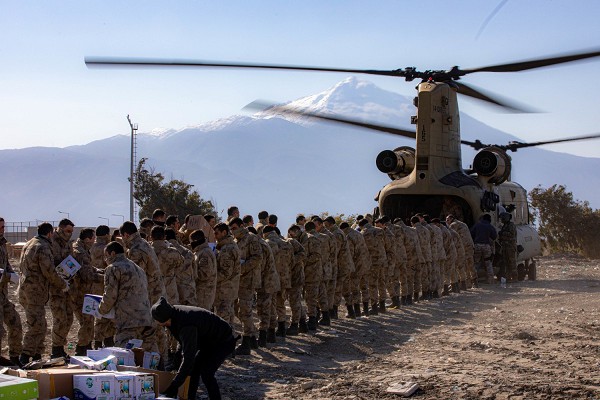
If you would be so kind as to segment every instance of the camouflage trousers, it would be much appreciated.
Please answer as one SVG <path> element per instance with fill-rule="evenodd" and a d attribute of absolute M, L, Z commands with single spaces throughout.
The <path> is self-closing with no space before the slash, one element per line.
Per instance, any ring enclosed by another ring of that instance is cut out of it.
<path fill-rule="evenodd" d="M 275 300 L 275 307 L 277 319 L 277 322 L 287 322 L 287 316 L 285 303 L 288 293 L 288 289 L 282 289 L 276 293 L 274 300 Z"/>
<path fill-rule="evenodd" d="M 404 264 L 403 272 L 403 276 L 401 276 L 401 296 L 412 296 L 414 292 L 415 288 L 415 276 L 417 267 L 415 263 L 408 263 L 408 262 Z"/>
<path fill-rule="evenodd" d="M 179 305 L 197 306 L 197 299 L 195 285 L 188 284 L 184 282 L 177 281 L 177 288 L 179 299 Z"/>
<path fill-rule="evenodd" d="M 242 332 L 243 336 L 256 336 L 256 328 L 253 315 L 252 313 L 253 301 L 255 290 L 251 288 L 240 287 L 238 293 L 238 300 L 236 304 L 237 314 L 238 318 L 242 325 Z"/>
<path fill-rule="evenodd" d="M 115 336 L 115 346 L 125 348 L 129 340 L 134 339 L 143 340 L 142 348 L 146 351 L 151 352 L 160 352 L 156 340 L 158 327 L 163 331 L 163 327 L 141 326 L 143 327 L 126 328 L 117 332 Z"/>
<path fill-rule="evenodd" d="M 23 337 L 22 353 L 29 356 L 39 354 L 43 355 L 45 348 L 44 343 L 47 331 L 46 314 L 44 305 L 36 305 L 22 304 L 25 310 L 26 324 L 25 333 Z"/>
<path fill-rule="evenodd" d="M 291 323 L 298 323 L 302 313 L 302 287 L 294 287 L 287 290 L 288 298 L 291 311 Z"/>
<path fill-rule="evenodd" d="M 433 261 L 431 265 L 432 268 L 430 278 L 430 290 L 436 291 L 442 288 L 443 284 L 443 273 L 445 260 L 441 259 L 438 259 Z"/>
<path fill-rule="evenodd" d="M 0 337 L 3 337 L 7 330 L 8 331 L 8 336 L 9 356 L 11 357 L 20 355 L 22 351 L 22 338 L 23 334 L 21 320 L 14 304 L 7 299 L 4 300 L 0 306 Z M 3 329 L 5 324 L 8 329 Z M 1 352 L 1 345 L 0 350 Z"/>
<path fill-rule="evenodd" d="M 304 289 L 304 298 L 306 303 L 307 311 L 307 315 L 310 317 L 316 317 L 317 313 L 318 302 L 319 296 L 319 290 L 320 286 L 319 282 L 305 282 Z"/>
<path fill-rule="evenodd" d="M 420 264 L 420 290 L 424 293 L 433 289 L 430 286 L 430 275 L 432 271 L 432 262 L 428 261 Z M 414 290 L 418 292 L 418 287 Z"/>
<path fill-rule="evenodd" d="M 198 286 L 196 292 L 197 306 L 203 308 L 207 310 L 212 310 L 215 298 L 216 290 L 216 286 L 206 287 Z"/>
<path fill-rule="evenodd" d="M 273 329 L 277 327 L 278 318 L 277 311 L 277 293 L 274 293 L 271 297 L 271 309 L 269 322 L 269 326 L 272 330 Z"/>
<path fill-rule="evenodd" d="M 465 248 L 465 261 L 464 265 L 463 274 L 465 280 L 474 280 L 478 278 L 477 272 L 474 265 L 474 248 L 468 247 L 470 248 Z"/>
<path fill-rule="evenodd" d="M 214 305 L 215 309 L 215 313 L 220 317 L 226 321 L 231 325 L 232 329 L 234 329 L 234 300 L 225 298 L 221 299 L 216 297 Z"/>
<path fill-rule="evenodd" d="M 257 292 L 257 312 L 259 320 L 259 330 L 268 330 L 271 326 L 272 317 L 271 317 L 273 293 L 266 293 L 261 290 L 257 291 Z M 275 328 L 275 326 L 271 327 Z"/>
<path fill-rule="evenodd" d="M 82 313 L 83 303 L 83 295 L 75 298 L 71 298 L 70 300 L 72 303 L 71 307 L 80 326 L 78 332 L 78 339 L 77 346 L 85 346 L 91 344 L 94 337 L 94 317 L 91 315 Z"/>
<path fill-rule="evenodd" d="M 335 302 L 335 298 L 337 287 L 337 272 L 335 275 L 336 277 L 326 282 L 327 288 L 327 302 L 330 310 L 336 304 Z"/>
<path fill-rule="evenodd" d="M 370 302 L 369 285 L 369 274 L 360 274 L 353 273 L 351 275 L 352 299 L 354 304 L 358 304 L 362 302 Z"/>
<path fill-rule="evenodd" d="M 333 305 L 336 306 L 340 305 L 342 296 L 347 304 L 352 304 L 352 292 L 350 284 L 350 274 L 346 274 L 340 275 L 338 270 L 338 274 L 335 289 L 335 296 L 333 300 Z"/>
<path fill-rule="evenodd" d="M 166 298 L 169 303 L 169 304 L 176 305 L 182 304 L 180 300 L 175 279 L 175 277 L 170 277 L 166 279 L 165 280 Z"/>
<path fill-rule="evenodd" d="M 114 336 L 115 334 L 115 329 L 114 325 L 113 320 L 105 318 L 98 318 L 94 320 L 94 340 L 99 341 L 103 341 Z"/>
<path fill-rule="evenodd" d="M 319 308 L 323 311 L 328 311 L 330 308 L 329 300 L 328 289 L 330 285 L 328 280 L 326 281 L 321 281 L 319 285 L 319 289 L 318 300 Z"/>
<path fill-rule="evenodd" d="M 388 293 L 390 297 L 400 296 L 400 290 L 401 288 L 400 281 L 402 273 L 401 272 L 401 268 L 402 264 L 400 262 L 396 262 L 392 268 L 390 268 L 386 284 Z"/>
<path fill-rule="evenodd" d="M 475 264 L 484 264 L 488 280 L 493 279 L 494 274 L 492 262 L 492 249 L 490 245 L 477 243 L 474 246 L 474 251 L 473 258 Z M 477 275 L 475 271 L 475 279 L 477 279 Z"/>
<path fill-rule="evenodd" d="M 369 280 L 368 278 L 369 286 L 369 292 L 371 304 L 375 304 L 379 302 L 380 299 L 379 296 L 381 292 L 379 287 L 380 277 L 381 273 L 385 266 L 376 264 L 372 264 L 371 269 L 369 273 Z M 383 291 L 385 291 L 385 284 L 383 287 Z M 385 294 L 383 298 L 385 300 Z"/>
<path fill-rule="evenodd" d="M 68 298 L 67 293 L 60 292 L 58 293 L 55 292 L 50 295 L 50 307 L 52 315 L 52 347 L 57 346 L 64 347 L 67 343 L 67 336 L 73 323 L 73 316 L 74 312 L 72 303 Z"/>

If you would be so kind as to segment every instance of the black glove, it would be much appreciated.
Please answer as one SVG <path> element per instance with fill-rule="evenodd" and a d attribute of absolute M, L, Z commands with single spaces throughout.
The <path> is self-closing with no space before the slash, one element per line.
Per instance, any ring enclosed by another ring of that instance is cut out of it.
<path fill-rule="evenodd" d="M 178 393 L 178 387 L 175 387 L 171 384 L 161 395 L 172 398 L 176 398 Z"/>

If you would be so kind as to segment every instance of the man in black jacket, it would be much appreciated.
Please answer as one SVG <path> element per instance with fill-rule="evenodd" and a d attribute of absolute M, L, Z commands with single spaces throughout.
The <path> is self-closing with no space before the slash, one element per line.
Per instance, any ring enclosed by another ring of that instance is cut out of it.
<path fill-rule="evenodd" d="M 161 297 L 152 307 L 152 317 L 159 325 L 167 327 L 173 336 L 178 341 L 182 351 L 183 360 L 177 374 L 171 384 L 163 394 L 169 397 L 177 397 L 178 388 L 184 383 L 187 376 L 191 376 L 188 394 L 188 399 L 195 399 L 200 377 L 206 387 L 210 399 L 221 399 L 220 389 L 214 375 L 225 359 L 234 351 L 237 338 L 233 337 L 233 332 L 229 323 L 209 311 L 198 307 L 175 305 L 170 305 L 165 298 Z"/>

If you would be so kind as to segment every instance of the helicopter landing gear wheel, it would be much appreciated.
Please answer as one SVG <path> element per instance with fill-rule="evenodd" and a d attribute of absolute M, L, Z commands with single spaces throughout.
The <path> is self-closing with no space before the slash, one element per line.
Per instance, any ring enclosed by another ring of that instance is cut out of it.
<path fill-rule="evenodd" d="M 517 267 L 517 277 L 518 281 L 522 281 L 525 279 L 526 273 L 526 268 L 527 261 L 526 264 L 518 264 Z"/>
<path fill-rule="evenodd" d="M 537 268 L 535 260 L 531 260 L 528 264 L 527 272 L 528 280 L 530 280 L 535 281 L 537 278 Z"/>

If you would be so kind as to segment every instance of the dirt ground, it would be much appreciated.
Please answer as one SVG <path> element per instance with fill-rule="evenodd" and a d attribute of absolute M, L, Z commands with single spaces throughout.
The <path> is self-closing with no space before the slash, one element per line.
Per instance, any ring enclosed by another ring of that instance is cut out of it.
<path fill-rule="evenodd" d="M 333 321 L 331 329 L 318 331 L 316 335 L 289 337 L 249 356 L 227 360 L 217 375 L 225 399 L 394 399 L 402 397 L 385 392 L 387 387 L 398 382 L 416 381 L 421 387 L 412 397 L 419 399 L 600 399 L 600 262 L 574 257 L 550 256 L 541 258 L 538 263 L 538 280 L 514 283 L 503 289 L 498 285 L 483 285 L 479 288 L 371 317 L 350 320 L 343 318 Z M 69 337 L 75 339 L 75 325 Z M 200 390 L 199 398 L 206 398 Z"/>

